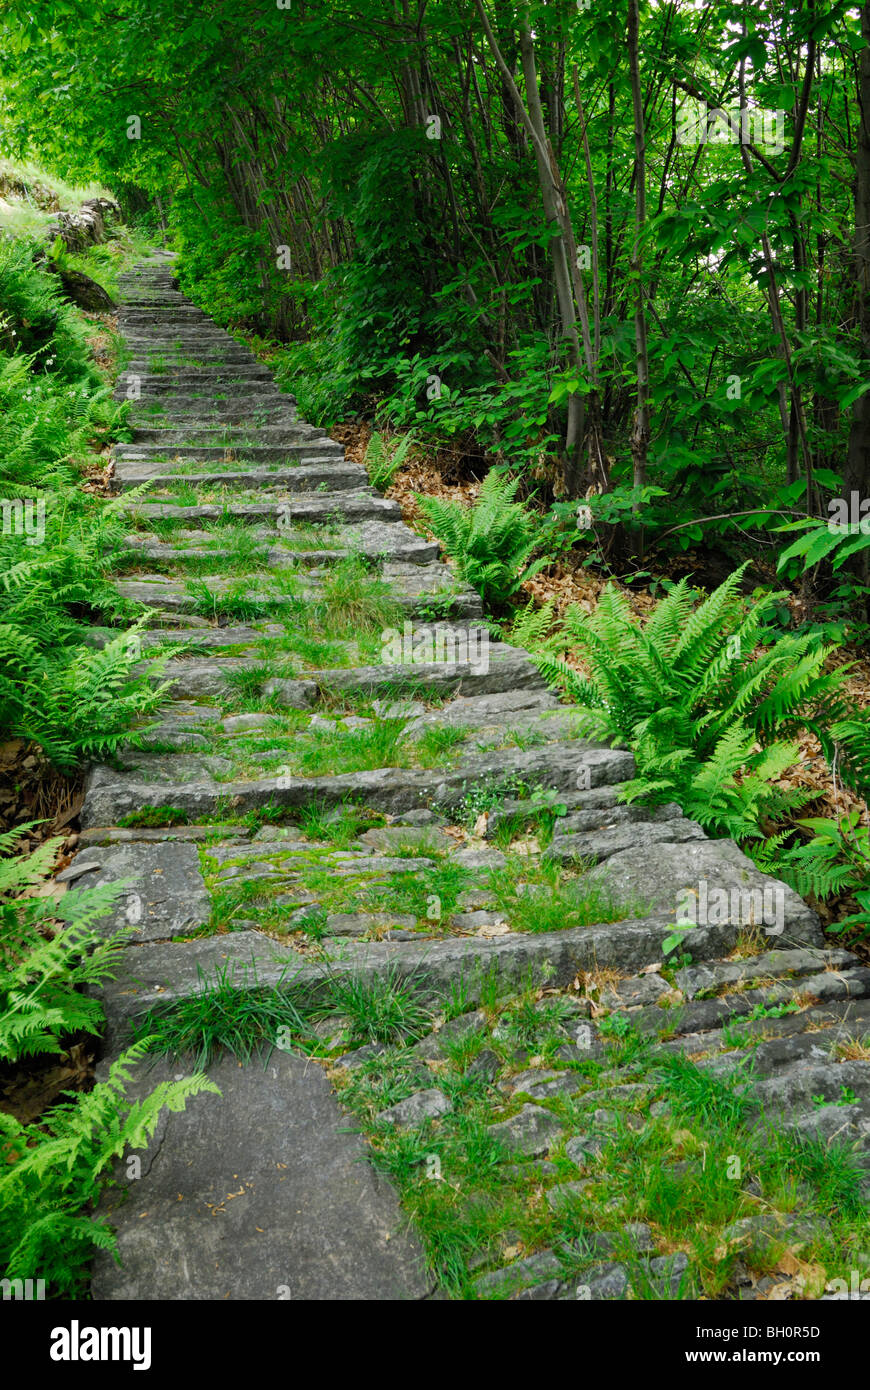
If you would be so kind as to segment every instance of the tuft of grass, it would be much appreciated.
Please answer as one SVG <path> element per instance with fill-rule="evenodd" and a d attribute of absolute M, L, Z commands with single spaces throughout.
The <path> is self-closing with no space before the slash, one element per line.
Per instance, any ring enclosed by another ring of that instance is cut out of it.
<path fill-rule="evenodd" d="M 308 1033 L 306 1020 L 292 991 L 284 986 L 284 978 L 270 987 L 259 987 L 255 964 L 239 967 L 229 963 L 216 969 L 214 979 L 210 980 L 200 968 L 198 972 L 200 987 L 197 992 L 153 1007 L 134 1021 L 134 1036 L 138 1039 L 150 1038 L 149 1050 L 170 1057 L 192 1057 L 197 1070 L 206 1069 L 222 1052 L 229 1052 L 245 1064 L 255 1056 L 263 1056 L 264 1066 L 275 1047 L 285 1050 Z"/>
<path fill-rule="evenodd" d="M 170 807 L 143 807 L 137 811 L 120 818 L 117 823 L 120 828 L 161 828 L 179 825 L 186 825 L 190 823 L 189 813 L 182 808 Z"/>
<path fill-rule="evenodd" d="M 618 901 L 601 883 L 588 881 L 588 869 L 581 866 L 575 878 L 567 878 L 554 863 L 542 862 L 532 870 L 527 861 L 509 862 L 506 868 L 491 876 L 490 889 L 514 931 L 534 933 L 555 931 L 623 920 L 628 917 L 643 914 L 643 905 L 636 901 Z"/>
<path fill-rule="evenodd" d="M 432 1008 L 422 999 L 417 981 L 403 979 L 395 967 L 391 967 L 382 975 L 367 979 L 357 975 L 333 976 L 329 986 L 329 1006 L 324 1015 L 335 1013 L 346 1016 L 350 1023 L 354 1040 L 361 1042 L 396 1043 L 418 1040 L 431 1030 L 434 1016 Z"/>

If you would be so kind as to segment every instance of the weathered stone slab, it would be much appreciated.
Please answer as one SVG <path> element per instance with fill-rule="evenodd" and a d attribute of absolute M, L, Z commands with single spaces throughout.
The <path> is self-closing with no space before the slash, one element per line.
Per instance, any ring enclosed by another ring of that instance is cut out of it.
<path fill-rule="evenodd" d="M 823 938 L 817 915 L 789 886 L 762 874 L 732 840 L 698 840 L 682 844 L 658 843 L 649 853 L 628 848 L 615 853 L 591 871 L 591 881 L 603 883 L 620 898 L 641 898 L 653 910 L 666 910 L 675 914 L 682 895 L 687 890 L 695 894 L 700 904 L 702 892 L 706 892 L 706 901 L 712 905 L 714 889 L 728 895 L 728 918 L 733 895 L 735 925 L 747 925 L 739 920 L 748 893 L 754 891 L 763 907 L 765 888 L 771 909 L 771 927 L 762 926 L 772 945 L 785 946 L 801 945 L 822 946 Z M 693 951 L 694 935 L 687 935 L 687 949 Z M 781 911 L 782 931 L 776 917 Z"/>
<path fill-rule="evenodd" d="M 691 841 L 704 841 L 707 837 L 699 824 L 687 819 L 675 819 L 659 824 L 642 822 L 639 818 L 633 822 L 622 823 L 596 831 L 573 834 L 559 834 L 554 837 L 546 852 L 548 858 L 563 864 L 606 861 L 612 856 L 625 851 L 641 854 L 660 844 L 676 845 Z"/>
<path fill-rule="evenodd" d="M 380 1112 L 375 1118 L 379 1122 L 404 1128 L 420 1126 L 430 1119 L 436 1119 L 452 1111 L 452 1105 L 448 1097 L 436 1087 L 415 1093 L 406 1099 Z"/>
<path fill-rule="evenodd" d="M 139 842 L 84 849 L 58 878 L 76 875 L 76 886 L 94 887 L 125 881 L 127 885 L 111 914 L 100 921 L 99 928 L 108 935 L 122 928 L 132 928 L 131 940 L 146 941 L 165 940 L 192 930 L 208 922 L 211 909 L 210 899 L 201 874 L 197 846 L 177 841 L 145 843 Z M 81 872 L 86 866 L 92 866 L 85 875 Z"/>
<path fill-rule="evenodd" d="M 579 757 L 584 760 L 594 784 L 622 781 L 633 774 L 633 757 L 627 752 L 577 742 L 524 750 L 505 749 L 495 754 L 470 755 L 453 769 L 409 769 L 389 768 L 318 778 L 291 778 L 288 785 L 278 786 L 278 779 L 220 783 L 192 782 L 171 788 L 141 783 L 101 767 L 89 774 L 82 824 L 106 824 L 145 805 L 180 807 L 195 817 L 212 811 L 218 799 L 240 812 L 268 804 L 298 806 L 318 802 L 331 807 L 356 796 L 370 806 L 396 813 L 431 804 L 446 808 L 459 805 L 471 785 L 482 780 L 494 782 L 512 772 L 557 788 L 573 785 Z"/>
<path fill-rule="evenodd" d="M 100 1210 L 118 1230 L 121 1267 L 105 1252 L 96 1254 L 91 1292 L 97 1301 L 170 1300 L 404 1301 L 425 1298 L 432 1288 L 418 1243 L 408 1234 L 394 1191 L 366 1164 L 363 1140 L 348 1131 L 348 1118 L 336 1104 L 324 1073 L 304 1057 L 275 1050 L 265 1069 L 256 1061 L 242 1068 L 231 1055 L 212 1067 L 209 1074 L 222 1093 L 196 1096 L 181 1114 L 164 1114 L 144 1157 L 140 1180 L 128 1181 L 123 1163 L 116 1169 L 117 1190 L 105 1192 Z M 156 1084 L 190 1068 L 158 1062 L 152 1070 L 137 1069 L 135 1094 L 147 1094 Z"/>
<path fill-rule="evenodd" d="M 543 1156 L 563 1133 L 562 1124 L 553 1113 L 537 1105 L 527 1104 L 515 1115 L 505 1120 L 488 1126 L 488 1133 L 512 1153 L 534 1158 Z"/>
<path fill-rule="evenodd" d="M 416 926 L 417 919 L 410 914 L 368 913 L 333 913 L 327 918 L 326 931 L 328 935 L 355 937 L 361 936 L 376 929 L 394 927 L 411 929 Z"/>

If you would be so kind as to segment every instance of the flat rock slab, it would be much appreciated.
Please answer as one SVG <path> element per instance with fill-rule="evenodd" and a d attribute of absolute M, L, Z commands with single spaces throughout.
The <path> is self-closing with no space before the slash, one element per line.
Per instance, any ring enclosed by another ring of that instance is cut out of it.
<path fill-rule="evenodd" d="M 676 819 L 663 824 L 649 823 L 625 823 L 583 833 L 555 835 L 547 851 L 547 857 L 559 863 L 568 864 L 589 861 L 604 861 L 621 851 L 641 852 L 661 843 L 675 844 L 693 840 L 702 842 L 706 838 L 703 829 L 696 822 L 686 819 Z"/>
<path fill-rule="evenodd" d="M 351 972 L 363 980 L 374 980 L 393 970 L 397 979 L 411 981 L 430 997 L 439 997 L 462 981 L 469 1004 L 476 1003 L 491 970 L 507 985 L 526 988 L 530 977 L 564 988 L 579 971 L 610 967 L 629 974 L 662 957 L 662 941 L 671 929 L 665 918 L 629 921 L 532 935 L 512 933 L 490 939 L 479 936 L 433 940 L 358 942 L 350 938 L 337 940 L 338 954 L 327 950 L 325 963 L 312 965 L 310 959 L 257 931 L 240 931 L 179 943 L 145 944 L 130 952 L 119 965 L 115 980 L 106 981 L 101 992 L 107 1018 L 107 1048 L 117 1048 L 128 1041 L 131 1017 L 161 1002 L 198 991 L 202 976 L 212 983 L 219 972 L 229 972 L 229 978 L 239 988 L 265 987 L 280 982 L 314 983 L 326 976 Z M 733 947 L 736 933 L 732 927 L 702 928 L 693 936 L 692 949 L 696 961 L 724 954 Z"/>
<path fill-rule="evenodd" d="M 89 775 L 81 818 L 82 826 L 103 825 L 145 806 L 178 808 L 190 813 L 191 818 L 213 813 L 219 801 L 239 813 L 270 803 L 292 807 L 317 802 L 334 807 L 356 793 L 369 806 L 396 814 L 430 804 L 446 809 L 460 804 L 471 783 L 487 777 L 493 781 L 512 773 L 557 789 L 574 787 L 580 765 L 593 786 L 623 781 L 634 774 L 634 759 L 628 751 L 608 749 L 579 741 L 525 750 L 508 749 L 469 756 L 453 769 L 402 769 L 391 767 L 321 778 L 307 778 L 275 779 L 217 783 L 195 780 L 196 760 L 177 756 L 167 759 L 165 785 L 157 783 L 158 759 L 138 759 L 152 770 L 148 779 L 126 776 L 105 765 L 96 766 Z M 469 867 L 479 867 L 483 861 L 470 860 L 464 851 L 455 860 Z M 643 856 L 633 859 L 643 876 L 648 862 Z M 487 861 L 504 864 L 503 856 Z M 629 896 L 643 896 L 636 888 Z M 671 900 L 676 889 L 671 882 Z M 170 767 L 178 769 L 173 778 Z"/>
<path fill-rule="evenodd" d="M 488 1126 L 489 1134 L 505 1146 L 510 1153 L 534 1158 L 545 1154 L 561 1136 L 563 1128 L 557 1117 L 549 1111 L 536 1105 L 527 1104 L 515 1115 L 506 1120 Z"/>
<path fill-rule="evenodd" d="M 325 1074 L 303 1056 L 274 1051 L 265 1068 L 258 1062 L 243 1067 L 231 1056 L 214 1065 L 209 1073 L 222 1095 L 202 1094 L 190 1100 L 184 1113 L 165 1114 L 143 1158 L 141 1178 L 128 1182 L 125 1161 L 116 1169 L 117 1188 L 105 1191 L 100 1210 L 117 1230 L 122 1267 L 102 1251 L 94 1262 L 92 1291 L 95 1301 L 162 1300 L 413 1300 L 425 1298 L 432 1288 L 418 1243 L 407 1233 L 394 1191 L 366 1164 L 364 1141 L 347 1131 L 348 1119 L 331 1094 Z M 179 1073 L 179 1066 L 159 1062 L 153 1069 L 136 1072 L 134 1094 L 143 1095 Z"/>
<path fill-rule="evenodd" d="M 131 941 L 152 942 L 182 934 L 209 922 L 211 903 L 200 869 L 198 851 L 195 844 L 176 841 L 145 843 L 140 841 L 116 844 L 102 848 L 89 847 L 77 855 L 72 865 L 57 877 L 74 879 L 75 885 L 91 888 L 122 881 L 126 883 L 111 912 L 99 921 L 98 929 L 109 935 L 122 928 L 132 928 Z"/>
<path fill-rule="evenodd" d="M 745 918 L 752 906 L 749 894 L 754 894 L 756 908 L 760 905 L 765 918 L 758 914 L 755 919 L 773 946 L 824 946 L 824 940 L 818 916 L 788 885 L 762 874 L 732 840 L 690 840 L 684 843 L 659 843 L 644 850 L 643 846 L 620 850 L 590 872 L 590 881 L 599 882 L 621 900 L 641 899 L 649 911 L 665 910 L 675 914 L 685 892 L 693 894 L 691 901 L 697 904 L 696 918 L 706 917 L 706 925 L 713 926 L 729 921 L 736 926 L 749 925 Z M 694 935 L 687 932 L 687 950 L 692 951 Z M 719 913 L 720 902 L 725 907 L 724 916 Z"/>

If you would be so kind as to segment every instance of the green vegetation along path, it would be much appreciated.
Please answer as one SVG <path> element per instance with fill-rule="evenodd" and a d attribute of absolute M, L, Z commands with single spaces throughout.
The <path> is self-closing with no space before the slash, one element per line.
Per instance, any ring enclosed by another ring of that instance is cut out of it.
<path fill-rule="evenodd" d="M 171 696 L 143 746 L 89 772 L 79 852 L 67 874 L 86 884 L 123 880 L 127 888 L 105 930 L 130 929 L 122 968 L 103 996 L 108 1018 L 103 1065 L 119 1054 L 147 1011 L 165 1049 L 136 1085 L 190 1070 L 190 1054 L 166 1051 L 195 1014 L 202 1039 L 249 1011 L 273 1049 L 246 1062 L 223 1050 L 207 1066 L 221 1090 L 165 1117 L 146 1155 L 124 1159 L 103 1202 L 119 1232 L 121 1267 L 99 1254 L 92 1284 L 96 1299 L 533 1297 L 566 1298 L 753 1296 L 780 1277 L 783 1248 L 832 1272 L 849 1265 L 862 1234 L 870 1114 L 870 971 L 846 951 L 826 948 L 816 916 L 789 888 L 763 878 L 731 841 L 712 842 L 676 808 L 619 805 L 618 786 L 632 776 L 632 755 L 577 738 L 573 713 L 549 692 L 528 655 L 488 638 L 477 595 L 462 586 L 334 442 L 301 420 L 266 368 L 177 291 L 169 258 L 156 257 L 124 280 L 121 326 L 130 356 L 117 393 L 133 400 L 134 442 L 115 446 L 116 488 L 151 487 L 135 499 L 120 590 L 150 614 L 142 652 L 165 651 Z M 668 941 L 687 891 L 699 922 L 675 953 Z"/>

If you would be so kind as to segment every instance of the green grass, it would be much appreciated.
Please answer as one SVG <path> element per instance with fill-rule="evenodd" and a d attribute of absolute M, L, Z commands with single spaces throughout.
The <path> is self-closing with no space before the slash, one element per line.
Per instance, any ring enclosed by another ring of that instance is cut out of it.
<path fill-rule="evenodd" d="M 554 1173 L 545 1184 L 583 1180 L 584 1192 L 553 1209 L 541 1198 L 541 1180 L 532 1164 L 511 1163 L 495 1142 L 487 1124 L 511 1110 L 494 1086 L 468 1070 L 483 1048 L 498 1054 L 502 1076 L 517 1068 L 512 1056 L 517 1046 L 533 1049 L 545 1065 L 566 1038 L 559 1028 L 575 1016 L 562 994 L 538 999 L 528 992 L 503 1009 L 496 1032 L 479 1031 L 443 1049 L 447 1061 L 436 1081 L 452 1100 L 453 1111 L 439 1120 L 397 1132 L 377 1123 L 378 1111 L 418 1089 L 414 1054 L 398 1046 L 340 1078 L 342 1100 L 360 1119 L 380 1168 L 397 1187 L 445 1293 L 456 1298 L 479 1298 L 473 1282 L 482 1269 L 502 1267 L 537 1250 L 554 1250 L 561 1261 L 561 1279 L 578 1282 L 603 1258 L 592 1250 L 596 1232 L 608 1232 L 614 1244 L 605 1259 L 624 1264 L 637 1298 L 732 1297 L 738 1258 L 758 1277 L 775 1270 L 789 1236 L 743 1244 L 726 1239 L 725 1229 L 749 1214 L 772 1213 L 804 1215 L 818 1222 L 818 1234 L 799 1255 L 809 1265 L 822 1260 L 829 1276 L 847 1270 L 867 1238 L 867 1220 L 856 1195 L 856 1159 L 842 1148 L 801 1141 L 764 1122 L 753 1101 L 751 1077 L 715 1078 L 681 1057 L 663 1058 L 647 1038 L 624 1036 L 608 1044 L 604 1057 L 574 1065 L 579 1093 L 575 1098 L 539 1102 L 561 1117 L 569 1134 L 596 1132 L 591 1110 L 602 1101 L 584 1102 L 584 1092 L 608 1087 L 610 1082 L 643 1081 L 649 1086 L 642 1101 L 616 1092 L 606 1106 L 615 1119 L 601 1130 L 602 1150 L 578 1170 L 557 1142 L 549 1154 Z M 690 1256 L 690 1274 L 676 1294 L 653 1284 L 620 1226 L 638 1220 L 650 1225 L 657 1254 L 682 1249 Z M 764 1194 L 761 1204 L 746 1191 L 751 1182 Z M 652 1098 L 662 1103 L 655 1119 L 648 1112 Z M 486 1297 L 506 1298 L 511 1290 L 506 1286 Z"/>
<path fill-rule="evenodd" d="M 349 802 L 329 809 L 321 802 L 314 801 L 298 811 L 298 822 L 301 833 L 310 840 L 325 843 L 339 849 L 347 849 L 365 830 L 385 825 L 385 817 L 378 813 L 368 813 Z"/>
<path fill-rule="evenodd" d="M 199 970 L 199 992 L 154 1007 L 136 1020 L 134 1030 L 136 1038 L 152 1037 L 149 1050 L 164 1056 L 191 1058 L 196 1069 L 204 1069 L 226 1051 L 244 1063 L 260 1056 L 266 1062 L 276 1046 L 286 1050 L 294 1040 L 307 1034 L 307 1024 L 292 990 L 282 983 L 259 988 L 255 967 L 233 968 L 228 964 L 219 968 L 211 981 Z"/>
<path fill-rule="evenodd" d="M 415 981 L 404 980 L 396 969 L 388 968 L 384 973 L 369 980 L 354 975 L 334 976 L 330 983 L 328 1008 L 324 1009 L 324 1017 L 336 1013 L 349 1021 L 352 1040 L 360 1044 L 374 1042 L 387 1044 L 412 1042 L 425 1036 L 431 1029 L 434 1016 L 431 1003 L 422 999 Z"/>
<path fill-rule="evenodd" d="M 186 825 L 190 823 L 189 813 L 182 808 L 166 807 L 144 807 L 139 810 L 120 818 L 117 823 L 120 828 L 166 828 L 174 826 Z"/>
<path fill-rule="evenodd" d="M 643 915 L 646 905 L 639 899 L 619 901 L 601 884 L 589 881 L 582 867 L 574 877 L 569 877 L 554 864 L 542 863 L 534 864 L 523 858 L 514 861 L 509 859 L 507 868 L 491 875 L 490 886 L 494 897 L 514 931 L 534 933 L 558 931 L 623 920 L 628 917 Z M 529 887 L 536 888 L 537 892 L 521 892 Z"/>
<path fill-rule="evenodd" d="M 149 1050 L 165 1057 L 192 1059 L 196 1069 L 204 1069 L 226 1052 L 246 1063 L 259 1056 L 266 1063 L 273 1050 L 316 1045 L 311 1025 L 321 1019 L 340 1018 L 345 1021 L 350 1040 L 355 1044 L 411 1042 L 424 1036 L 433 1025 L 432 1005 L 421 998 L 415 980 L 404 980 L 392 969 L 370 980 L 353 975 L 333 974 L 316 987 L 294 984 L 293 975 L 283 971 L 280 981 L 268 987 L 260 984 L 255 966 L 226 965 L 217 969 L 211 979 L 200 969 L 198 992 L 144 1010 L 134 1022 L 135 1038 L 150 1038 Z"/>

